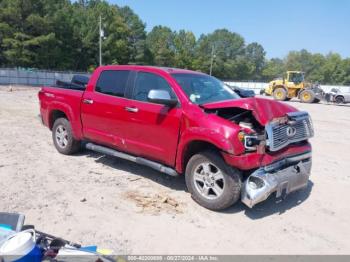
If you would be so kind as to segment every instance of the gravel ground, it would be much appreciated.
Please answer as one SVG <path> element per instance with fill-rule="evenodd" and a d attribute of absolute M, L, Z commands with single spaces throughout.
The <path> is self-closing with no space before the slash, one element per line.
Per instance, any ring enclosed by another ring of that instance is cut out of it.
<path fill-rule="evenodd" d="M 38 117 L 39 109 L 37 94 L 38 89 L 15 89 L 11 91 L 6 87 L 0 87 L 0 210 L 8 212 L 19 212 L 25 214 L 27 224 L 34 224 L 37 229 L 88 245 L 95 244 L 124 254 L 350 254 L 350 228 L 349 224 L 350 210 L 349 200 L 350 176 L 350 107 L 321 104 L 302 104 L 296 101 L 288 102 L 299 109 L 309 111 L 312 116 L 316 134 L 312 141 L 314 153 L 311 181 L 306 189 L 292 194 L 285 201 L 276 201 L 273 197 L 251 209 L 240 203 L 224 212 L 211 212 L 195 204 L 186 191 L 183 178 L 172 178 L 145 167 L 121 160 L 86 151 L 74 156 L 65 156 L 58 153 L 53 146 L 50 130 L 41 125 Z"/>

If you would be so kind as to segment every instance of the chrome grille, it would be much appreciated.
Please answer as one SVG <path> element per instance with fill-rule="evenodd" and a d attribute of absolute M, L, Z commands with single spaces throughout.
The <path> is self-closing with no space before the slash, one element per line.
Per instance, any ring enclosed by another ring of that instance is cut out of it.
<path fill-rule="evenodd" d="M 287 114 L 288 120 L 286 123 L 281 123 L 277 121 L 269 123 L 266 127 L 266 131 L 268 139 L 268 146 L 271 151 L 276 151 L 281 149 L 292 143 L 294 143 L 306 140 L 314 135 L 312 123 L 310 118 L 307 112 L 295 112 Z"/>

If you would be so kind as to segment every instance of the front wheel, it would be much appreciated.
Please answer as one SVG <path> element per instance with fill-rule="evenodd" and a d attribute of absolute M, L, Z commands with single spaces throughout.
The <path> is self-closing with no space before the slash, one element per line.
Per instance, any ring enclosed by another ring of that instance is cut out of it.
<path fill-rule="evenodd" d="M 343 96 L 337 96 L 335 99 L 336 104 L 344 104 L 345 102 L 345 100 Z"/>
<path fill-rule="evenodd" d="M 315 100 L 315 93 L 311 90 L 303 90 L 300 94 L 299 96 L 302 103 L 313 103 Z"/>
<path fill-rule="evenodd" d="M 287 98 L 287 90 L 281 87 L 277 88 L 273 91 L 273 96 L 275 100 L 281 101 L 285 101 Z"/>
<path fill-rule="evenodd" d="M 194 155 L 189 161 L 186 168 L 186 185 L 192 197 L 197 203 L 206 208 L 212 210 L 221 210 L 227 208 L 237 202 L 240 198 L 241 182 L 241 177 L 239 172 L 226 164 L 217 151 L 205 151 L 204 152 Z"/>
<path fill-rule="evenodd" d="M 80 141 L 74 139 L 72 132 L 72 129 L 69 121 L 65 118 L 58 118 L 54 123 L 52 130 L 52 136 L 54 144 L 57 150 L 61 153 L 66 155 L 70 155 L 75 153 L 79 151 L 81 146 Z"/>

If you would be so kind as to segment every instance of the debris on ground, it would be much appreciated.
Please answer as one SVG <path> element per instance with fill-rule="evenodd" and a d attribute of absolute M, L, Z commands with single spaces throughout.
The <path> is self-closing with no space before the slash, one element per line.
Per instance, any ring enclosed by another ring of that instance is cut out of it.
<path fill-rule="evenodd" d="M 130 191 L 125 194 L 127 200 L 128 199 L 136 203 L 136 206 L 143 209 L 139 212 L 152 214 L 157 215 L 163 212 L 174 214 L 179 214 L 183 213 L 183 204 L 177 201 L 166 194 L 163 193 L 151 195 L 149 194 L 143 194 L 139 192 L 135 191 Z"/>
<path fill-rule="evenodd" d="M 133 182 L 143 179 L 140 177 L 136 178 L 129 178 L 127 179 L 131 182 Z"/>

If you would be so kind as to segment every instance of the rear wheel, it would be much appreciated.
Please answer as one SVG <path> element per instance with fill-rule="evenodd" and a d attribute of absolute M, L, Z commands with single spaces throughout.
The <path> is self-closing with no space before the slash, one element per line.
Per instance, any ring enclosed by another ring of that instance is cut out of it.
<path fill-rule="evenodd" d="M 186 168 L 186 185 L 193 199 L 202 206 L 211 210 L 222 210 L 236 203 L 240 197 L 241 183 L 241 179 L 239 171 L 234 169 L 226 164 L 217 151 L 204 151 L 204 152 L 194 155 L 189 161 Z"/>
<path fill-rule="evenodd" d="M 345 100 L 343 96 L 338 96 L 335 98 L 335 102 L 338 104 L 342 104 L 346 101 Z"/>
<path fill-rule="evenodd" d="M 287 93 L 286 89 L 285 89 L 281 87 L 277 88 L 273 91 L 273 96 L 275 100 L 281 101 L 285 101 L 287 98 Z"/>
<path fill-rule="evenodd" d="M 315 99 L 315 93 L 311 90 L 304 90 L 300 93 L 299 97 L 301 101 L 301 102 L 306 103 L 313 103 Z"/>
<path fill-rule="evenodd" d="M 58 118 L 54 123 L 52 130 L 52 136 L 54 144 L 57 150 L 61 153 L 67 155 L 73 154 L 79 151 L 81 146 L 80 141 L 74 139 L 72 132 L 72 129 L 69 121 L 65 118 Z"/>

